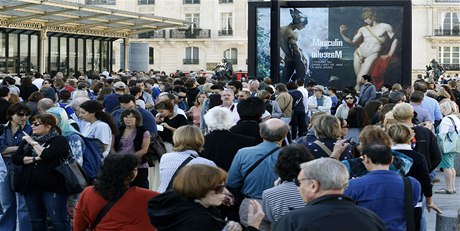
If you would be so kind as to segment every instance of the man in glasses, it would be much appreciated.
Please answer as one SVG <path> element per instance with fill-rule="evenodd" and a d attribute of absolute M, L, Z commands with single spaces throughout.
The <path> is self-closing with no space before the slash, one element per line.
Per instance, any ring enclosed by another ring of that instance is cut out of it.
<path fill-rule="evenodd" d="M 314 91 L 314 95 L 309 97 L 308 100 L 308 109 L 310 114 L 309 116 L 313 115 L 314 113 L 321 112 L 325 112 L 330 115 L 330 111 L 332 106 L 332 101 L 330 97 L 326 95 L 325 94 L 325 90 L 324 86 L 320 85 L 316 85 L 313 89 Z"/>
<path fill-rule="evenodd" d="M 301 170 L 298 176 L 294 180 L 304 201 L 308 203 L 305 207 L 292 211 L 281 218 L 276 224 L 274 230 L 279 231 L 290 230 L 294 231 L 307 230 L 337 230 L 350 231 L 359 230 L 374 231 L 387 230 L 382 220 L 373 212 L 369 210 L 355 205 L 351 199 L 343 195 L 345 189 L 348 185 L 349 173 L 345 166 L 340 162 L 331 158 L 320 158 L 300 165 Z"/>

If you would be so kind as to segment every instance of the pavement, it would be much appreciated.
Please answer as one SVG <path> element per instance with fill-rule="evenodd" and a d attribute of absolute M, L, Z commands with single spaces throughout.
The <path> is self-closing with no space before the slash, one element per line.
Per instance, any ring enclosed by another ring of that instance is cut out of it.
<path fill-rule="evenodd" d="M 460 176 L 457 176 L 455 185 L 457 193 L 453 194 L 437 194 L 433 193 L 433 200 L 434 204 L 438 206 L 442 210 L 443 214 L 450 217 L 452 216 L 456 216 L 460 207 Z M 436 214 L 433 210 L 431 213 L 427 213 L 428 231 L 436 231 Z M 433 187 L 433 192 L 440 189 L 445 187 L 445 183 L 444 177 L 442 172 L 437 171 L 437 176 L 440 180 L 440 182 L 435 183 Z M 453 231 L 456 229 L 451 229 Z"/>

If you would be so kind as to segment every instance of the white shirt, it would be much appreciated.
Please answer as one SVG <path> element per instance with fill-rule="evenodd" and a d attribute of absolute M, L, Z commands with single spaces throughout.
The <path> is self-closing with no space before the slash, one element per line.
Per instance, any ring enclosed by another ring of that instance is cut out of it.
<path fill-rule="evenodd" d="M 167 188 L 173 176 L 177 170 L 180 165 L 191 155 L 195 156 L 197 158 L 192 159 L 186 166 L 194 164 L 202 164 L 211 166 L 216 167 L 216 164 L 212 161 L 198 156 L 197 152 L 192 150 L 189 150 L 181 152 L 173 152 L 162 155 L 159 167 L 160 181 L 160 185 L 157 192 L 163 193 Z"/>
<path fill-rule="evenodd" d="M 98 120 L 93 123 L 92 124 L 88 123 L 81 132 L 83 136 L 90 138 L 96 138 L 100 140 L 103 144 L 107 145 L 107 147 L 102 154 L 104 158 L 105 157 L 109 154 L 111 146 L 112 140 L 112 132 L 108 124 L 99 120 Z"/>
<path fill-rule="evenodd" d="M 309 96 L 308 95 L 308 91 L 305 87 L 301 86 L 296 89 L 298 90 L 302 93 L 303 97 L 303 101 L 305 108 L 305 112 L 307 115 L 308 111 L 308 100 Z"/>

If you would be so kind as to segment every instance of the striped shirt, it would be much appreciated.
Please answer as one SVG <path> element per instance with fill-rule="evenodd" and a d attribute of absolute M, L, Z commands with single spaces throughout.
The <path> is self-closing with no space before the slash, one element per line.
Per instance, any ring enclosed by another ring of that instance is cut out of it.
<path fill-rule="evenodd" d="M 284 182 L 278 186 L 265 190 L 262 195 L 262 201 L 263 210 L 265 214 L 265 220 L 270 223 L 273 223 L 277 221 L 283 216 L 293 210 L 305 207 L 305 203 L 302 198 L 298 190 L 296 185 L 292 182 Z"/>
<path fill-rule="evenodd" d="M 164 154 L 161 158 L 160 165 L 159 164 L 160 171 L 159 169 L 160 177 L 160 184 L 158 192 L 163 193 L 167 188 L 172 177 L 175 173 L 180 165 L 191 155 L 197 157 L 193 159 L 186 165 L 198 164 L 202 164 L 211 166 L 216 167 L 216 165 L 213 161 L 200 157 L 196 151 L 190 150 L 179 152 L 172 152 Z"/>

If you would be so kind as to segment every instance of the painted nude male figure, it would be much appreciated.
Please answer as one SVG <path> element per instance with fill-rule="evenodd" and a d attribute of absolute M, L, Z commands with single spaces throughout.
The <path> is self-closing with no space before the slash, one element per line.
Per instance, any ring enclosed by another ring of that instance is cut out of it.
<path fill-rule="evenodd" d="M 346 43 L 353 44 L 361 43 L 355 51 L 354 54 L 354 61 L 353 63 L 356 76 L 356 86 L 358 90 L 360 81 L 363 75 L 371 75 L 372 67 L 378 58 L 385 60 L 393 56 L 397 46 L 397 40 L 392 26 L 388 24 L 379 22 L 376 19 L 376 14 L 372 8 L 364 8 L 362 15 L 365 25 L 361 27 L 351 40 L 346 34 L 348 30 L 347 25 L 340 25 L 340 34 Z M 389 42 L 390 40 L 391 42 L 389 49 L 383 49 L 385 43 Z"/>

